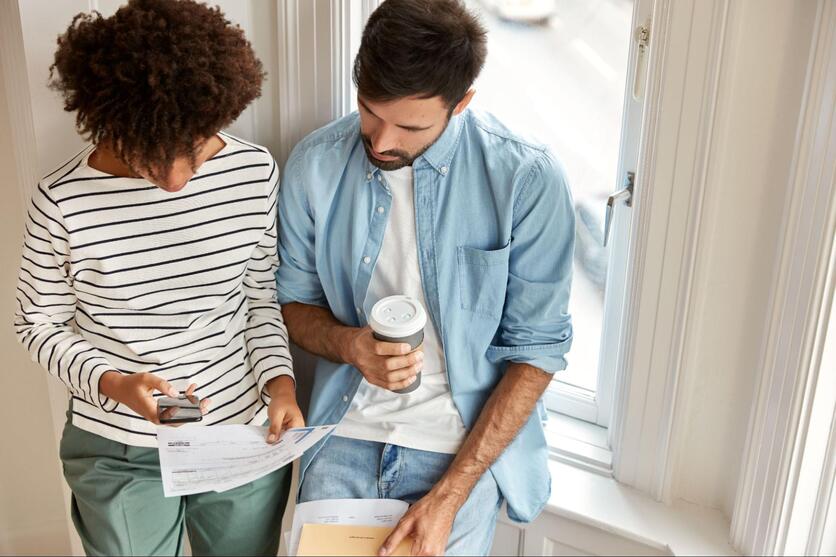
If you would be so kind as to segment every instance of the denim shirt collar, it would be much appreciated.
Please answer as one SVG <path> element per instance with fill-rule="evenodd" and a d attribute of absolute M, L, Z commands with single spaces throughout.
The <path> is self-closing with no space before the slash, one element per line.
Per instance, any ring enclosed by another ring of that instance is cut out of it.
<path fill-rule="evenodd" d="M 420 161 L 424 161 L 439 174 L 443 176 L 448 173 L 458 145 L 463 127 L 463 119 L 466 115 L 466 111 L 461 114 L 451 118 L 444 131 L 439 137 L 415 162 L 414 166 L 420 165 Z M 365 163 L 367 180 L 371 180 L 373 176 L 377 174 L 380 169 L 374 165 L 369 161 L 367 155 Z"/>

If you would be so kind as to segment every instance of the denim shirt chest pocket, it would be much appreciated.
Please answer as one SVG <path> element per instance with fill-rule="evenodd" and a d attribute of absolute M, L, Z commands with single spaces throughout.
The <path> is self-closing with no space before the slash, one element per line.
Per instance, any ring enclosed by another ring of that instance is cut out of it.
<path fill-rule="evenodd" d="M 503 247 L 493 250 L 487 250 L 466 246 L 457 246 L 457 252 L 458 276 L 462 309 L 468 310 L 486 317 L 501 318 L 504 304 L 508 278 L 510 246 L 510 242 Z"/>

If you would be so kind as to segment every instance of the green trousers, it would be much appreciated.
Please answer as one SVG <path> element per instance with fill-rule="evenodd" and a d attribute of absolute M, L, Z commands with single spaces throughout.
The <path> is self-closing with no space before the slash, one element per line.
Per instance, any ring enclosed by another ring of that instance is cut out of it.
<path fill-rule="evenodd" d="M 79 429 L 68 422 L 64 429 L 60 450 L 65 477 L 72 491 L 72 517 L 87 555 L 182 555 L 185 528 L 194 555 L 277 555 L 282 517 L 286 505 L 291 477 L 291 467 L 287 466 L 247 485 L 221 493 L 210 492 L 182 497 L 164 498 L 157 449 L 125 445 Z"/>

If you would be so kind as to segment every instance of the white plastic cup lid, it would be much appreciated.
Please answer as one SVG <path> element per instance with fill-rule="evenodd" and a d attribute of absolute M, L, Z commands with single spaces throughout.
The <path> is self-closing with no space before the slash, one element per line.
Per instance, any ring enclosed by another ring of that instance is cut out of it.
<path fill-rule="evenodd" d="M 391 338 L 404 338 L 414 334 L 423 329 L 426 324 L 427 316 L 423 307 L 417 299 L 404 295 L 395 295 L 381 299 L 373 306 L 369 319 L 369 324 L 376 333 Z"/>

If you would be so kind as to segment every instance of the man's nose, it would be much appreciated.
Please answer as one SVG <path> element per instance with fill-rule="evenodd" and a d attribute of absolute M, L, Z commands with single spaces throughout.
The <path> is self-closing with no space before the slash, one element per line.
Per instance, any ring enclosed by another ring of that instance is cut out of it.
<path fill-rule="evenodd" d="M 395 150 L 397 146 L 396 137 L 394 130 L 387 126 L 381 126 L 371 138 L 372 148 L 379 154 L 383 154 L 389 150 Z"/>

